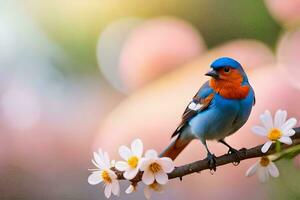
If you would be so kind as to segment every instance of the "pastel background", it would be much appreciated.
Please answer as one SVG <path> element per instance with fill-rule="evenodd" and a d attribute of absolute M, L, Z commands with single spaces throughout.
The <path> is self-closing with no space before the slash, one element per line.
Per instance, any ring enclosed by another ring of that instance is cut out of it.
<path fill-rule="evenodd" d="M 225 0 L 153 0 L 149 1 L 137 0 L 12 0 L 0 2 L 0 199 L 58 199 L 105 199 L 101 185 L 93 186 L 87 184 L 88 169 L 93 167 L 91 163 L 92 152 L 100 147 L 109 152 L 111 158 L 118 159 L 117 150 L 122 143 L 128 145 L 134 138 L 141 138 L 146 148 L 153 148 L 160 152 L 169 143 L 170 135 L 180 121 L 180 117 L 187 103 L 199 88 L 208 79 L 203 74 L 209 70 L 209 64 L 218 57 L 229 56 L 238 60 L 244 67 L 255 90 L 257 102 L 247 124 L 233 136 L 228 138 L 228 142 L 237 148 L 254 146 L 264 141 L 250 132 L 250 126 L 259 123 L 258 117 L 266 108 L 273 112 L 278 108 L 287 110 L 289 115 L 300 119 L 300 1 L 260 0 L 229 1 Z M 244 175 L 246 170 L 255 160 L 244 161 L 237 167 L 230 165 L 220 167 L 213 176 L 207 171 L 185 177 L 182 183 L 178 180 L 172 180 L 163 194 L 154 195 L 153 199 L 246 199 L 300 199 L 299 156 L 294 162 L 282 161 L 278 163 L 282 175 L 266 184 L 260 184 L 255 176 L 247 179 Z M 196 140 L 174 162 L 178 165 L 204 158 L 206 153 Z M 224 154 L 228 150 L 221 145 L 210 141 L 209 146 L 216 155 Z M 143 199 L 143 193 L 141 189 L 137 193 L 129 195 L 122 193 L 120 199 Z M 123 182 L 122 192 L 129 186 Z"/>

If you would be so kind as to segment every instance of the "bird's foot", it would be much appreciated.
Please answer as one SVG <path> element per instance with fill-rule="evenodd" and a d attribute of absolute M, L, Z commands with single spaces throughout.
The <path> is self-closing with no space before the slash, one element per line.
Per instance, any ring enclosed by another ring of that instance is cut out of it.
<path fill-rule="evenodd" d="M 206 160 L 207 158 L 208 161 L 209 168 L 212 172 L 212 170 L 215 171 L 216 171 L 216 156 L 213 154 L 209 153 L 208 152 Z"/>
<path fill-rule="evenodd" d="M 241 160 L 241 152 L 240 151 L 235 149 L 231 147 L 230 149 L 229 147 L 228 154 L 230 155 L 234 155 L 236 159 L 235 158 L 236 161 L 232 163 L 234 166 L 240 165 L 239 164 Z"/>

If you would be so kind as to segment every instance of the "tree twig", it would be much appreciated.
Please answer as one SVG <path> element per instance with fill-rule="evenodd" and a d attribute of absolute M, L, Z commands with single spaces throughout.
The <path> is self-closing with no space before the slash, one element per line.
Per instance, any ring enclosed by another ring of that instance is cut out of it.
<path fill-rule="evenodd" d="M 239 150 L 239 161 L 236 155 L 230 154 L 225 154 L 216 158 L 216 166 L 220 166 L 240 161 L 257 157 L 260 157 L 273 154 L 276 152 L 275 147 L 275 143 L 274 145 L 273 143 L 268 152 L 264 153 L 260 152 L 263 145 L 259 145 L 255 147 L 248 149 L 243 149 Z M 209 165 L 207 160 L 205 159 L 203 160 L 195 161 L 195 162 L 177 167 L 169 174 L 168 175 L 169 179 L 180 178 L 180 179 L 184 176 L 197 172 L 203 171 L 204 170 L 209 169 Z M 292 145 L 282 145 L 282 150 L 287 149 L 293 146 L 299 145 L 300 143 L 300 127 L 294 129 L 296 132 L 294 136 L 292 138 L 293 142 Z M 124 179 L 123 174 L 124 173 L 113 168 L 113 170 L 117 175 L 119 180 L 123 180 Z M 137 173 L 139 174 L 130 182 L 136 183 L 141 181 L 142 176 L 142 172 Z"/>

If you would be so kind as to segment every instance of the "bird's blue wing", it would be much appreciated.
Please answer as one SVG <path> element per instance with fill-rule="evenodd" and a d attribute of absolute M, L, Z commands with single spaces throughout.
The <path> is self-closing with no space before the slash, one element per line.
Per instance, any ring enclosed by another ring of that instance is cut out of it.
<path fill-rule="evenodd" d="M 209 82 L 207 81 L 205 84 L 204 83 L 188 105 L 185 110 L 182 116 L 182 120 L 179 125 L 175 131 L 172 135 L 172 137 L 173 137 L 180 133 L 190 119 L 191 119 L 199 113 L 208 108 L 210 104 L 212 99 L 213 99 L 214 95 L 213 89 L 209 86 Z"/>

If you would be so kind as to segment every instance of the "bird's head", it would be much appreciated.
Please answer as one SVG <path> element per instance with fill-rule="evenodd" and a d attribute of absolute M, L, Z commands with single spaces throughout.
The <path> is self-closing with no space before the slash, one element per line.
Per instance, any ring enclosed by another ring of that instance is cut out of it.
<path fill-rule="evenodd" d="M 221 57 L 223 58 L 216 59 L 211 65 L 212 70 L 205 74 L 205 75 L 210 76 L 217 81 L 222 81 L 237 82 L 241 83 L 247 81 L 248 81 L 247 77 L 240 63 L 233 59 L 228 57 Z"/>
<path fill-rule="evenodd" d="M 211 76 L 210 85 L 217 93 L 219 93 L 224 96 L 230 98 L 241 98 L 248 94 L 249 89 L 248 84 L 248 80 L 247 76 L 242 67 L 240 63 L 235 60 L 231 58 L 226 57 L 222 57 L 214 61 L 211 65 L 211 71 L 210 71 L 204 75 Z"/>

